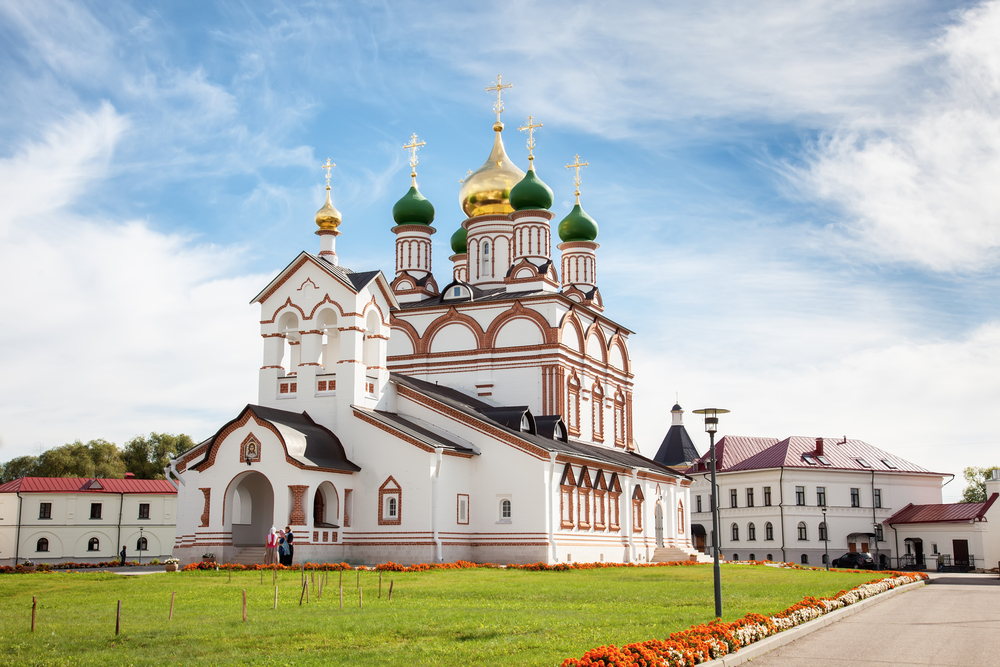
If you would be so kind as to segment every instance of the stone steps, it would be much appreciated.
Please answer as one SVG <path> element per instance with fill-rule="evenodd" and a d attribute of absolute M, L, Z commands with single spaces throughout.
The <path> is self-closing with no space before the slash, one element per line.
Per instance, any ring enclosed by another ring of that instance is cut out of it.
<path fill-rule="evenodd" d="M 712 558 L 695 550 L 689 550 L 676 547 L 657 547 L 650 562 L 662 562 L 685 561 L 692 560 L 703 563 L 712 562 Z"/>
<path fill-rule="evenodd" d="M 265 559 L 265 547 L 245 547 L 238 552 L 235 556 L 226 561 L 230 563 L 244 565 L 263 564 Z"/>

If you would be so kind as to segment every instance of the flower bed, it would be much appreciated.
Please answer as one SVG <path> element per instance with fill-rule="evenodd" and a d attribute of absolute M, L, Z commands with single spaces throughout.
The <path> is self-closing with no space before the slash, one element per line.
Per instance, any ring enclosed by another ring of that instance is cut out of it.
<path fill-rule="evenodd" d="M 128 567 L 136 567 L 141 565 L 136 561 L 131 561 L 127 562 L 123 565 L 119 560 L 94 563 L 86 562 L 42 563 L 36 563 L 37 572 L 49 572 L 55 570 L 105 569 L 109 568 Z M 0 574 L 27 573 L 32 571 L 24 568 L 24 566 L 20 564 L 16 566 L 0 566 Z M 150 563 L 145 563 L 142 565 L 150 565 Z"/>
<path fill-rule="evenodd" d="M 928 575 L 921 572 L 886 572 L 885 577 L 856 587 L 849 591 L 842 591 L 830 598 L 807 597 L 800 602 L 771 617 L 755 614 L 749 614 L 735 621 L 727 623 L 718 619 L 671 634 L 666 640 L 651 640 L 627 645 L 620 648 L 613 645 L 598 647 L 587 652 L 580 658 L 569 658 L 562 663 L 562 667 L 649 667 L 653 665 L 660 667 L 686 667 L 722 657 L 754 642 L 809 621 L 836 610 L 903 585 L 927 579 Z"/>

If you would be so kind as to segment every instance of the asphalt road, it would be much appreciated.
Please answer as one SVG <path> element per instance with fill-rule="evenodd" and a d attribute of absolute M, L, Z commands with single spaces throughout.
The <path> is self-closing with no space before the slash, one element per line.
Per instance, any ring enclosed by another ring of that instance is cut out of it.
<path fill-rule="evenodd" d="M 953 574 L 931 574 L 931 583 L 874 605 L 752 660 L 753 667 L 842 667 L 849 665 L 1000 667 L 1000 579 L 997 575 Z"/>

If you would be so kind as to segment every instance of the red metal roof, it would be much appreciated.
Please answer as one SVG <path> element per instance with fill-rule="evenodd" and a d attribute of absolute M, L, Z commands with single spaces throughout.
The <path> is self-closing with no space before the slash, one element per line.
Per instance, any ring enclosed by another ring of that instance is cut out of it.
<path fill-rule="evenodd" d="M 884 522 L 888 524 L 937 523 L 960 522 L 967 522 L 977 520 L 984 520 L 986 514 L 998 497 L 998 493 L 993 493 L 986 502 L 980 503 L 935 504 L 919 505 L 909 504 Z"/>
<path fill-rule="evenodd" d="M 176 488 L 169 482 L 165 480 L 117 479 L 23 477 L 0 485 L 0 493 L 27 492 L 64 493 L 119 493 L 142 494 L 177 494 Z"/>
<path fill-rule="evenodd" d="M 783 467 L 826 469 L 904 473 L 947 474 L 935 473 L 871 445 L 863 441 L 832 438 L 823 438 L 822 456 L 827 459 L 829 465 L 822 464 L 818 459 L 817 437 L 793 436 L 780 441 L 772 438 L 760 438 L 726 435 L 717 444 L 717 471 L 742 471 Z M 710 457 L 707 453 L 698 460 L 708 463 Z M 808 463 L 804 455 L 812 457 L 816 465 Z M 686 472 L 698 472 L 697 463 Z M 862 464 L 859 459 L 865 461 L 869 466 Z"/>

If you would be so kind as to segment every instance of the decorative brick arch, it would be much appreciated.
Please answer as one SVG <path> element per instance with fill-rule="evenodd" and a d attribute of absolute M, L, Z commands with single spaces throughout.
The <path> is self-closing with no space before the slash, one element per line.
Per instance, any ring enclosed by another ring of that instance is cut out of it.
<path fill-rule="evenodd" d="M 378 525 L 401 525 L 402 488 L 391 474 L 382 484 L 379 488 L 378 513 Z M 396 499 L 395 517 L 387 516 L 387 504 L 392 497 Z"/>
<path fill-rule="evenodd" d="M 616 331 L 611 338 L 608 345 L 609 353 L 612 347 L 616 346 L 620 349 L 623 361 L 624 372 L 629 373 L 631 372 L 631 364 L 625 337 Z M 607 358 L 610 359 L 610 353 Z"/>
<path fill-rule="evenodd" d="M 391 324 L 390 333 L 400 333 L 405 335 L 409 338 L 413 350 L 413 354 L 418 354 L 421 342 L 421 338 L 412 325 L 407 321 L 391 315 Z"/>
<path fill-rule="evenodd" d="M 584 328 L 579 318 L 574 309 L 571 309 L 563 318 L 558 330 L 559 342 L 562 342 L 564 336 L 566 331 L 567 324 L 570 324 L 575 330 L 578 338 L 579 348 L 583 351 L 582 354 L 585 354 L 586 346 L 586 342 L 584 334 Z"/>
<path fill-rule="evenodd" d="M 550 326 L 544 316 L 530 308 L 525 308 L 519 301 L 515 301 L 511 308 L 497 316 L 490 325 L 485 333 L 484 339 L 486 348 L 493 348 L 499 331 L 506 323 L 516 319 L 526 319 L 535 323 L 540 329 L 544 344 L 556 343 L 557 335 L 554 328 Z"/>
<path fill-rule="evenodd" d="M 420 339 L 420 346 L 417 350 L 417 354 L 425 354 L 429 353 L 433 339 L 437 332 L 448 324 L 459 323 L 466 325 L 471 331 L 475 337 L 477 342 L 477 348 L 481 349 L 485 348 L 485 333 L 474 319 L 467 315 L 458 312 L 456 308 L 452 306 L 447 313 L 436 319 L 426 328 L 424 335 Z"/>
<path fill-rule="evenodd" d="M 589 342 L 590 338 L 596 336 L 599 342 L 602 355 L 600 362 L 606 366 L 608 362 L 608 348 L 607 341 L 604 335 L 602 327 L 595 321 L 589 328 L 585 337 L 585 341 Z M 586 343 L 583 348 L 586 356 L 588 347 Z"/>
<path fill-rule="evenodd" d="M 303 321 L 311 318 L 305 316 L 305 314 L 301 307 L 293 303 L 289 296 L 284 303 L 275 310 L 270 320 L 262 320 L 260 324 L 267 324 L 274 323 L 281 312 L 287 308 L 293 308 L 299 312 Z"/>
<path fill-rule="evenodd" d="M 390 321 L 386 318 L 384 313 L 378 304 L 374 294 L 369 302 L 367 303 L 361 313 L 363 319 L 366 318 L 366 315 L 369 308 L 373 307 L 378 310 L 380 322 L 387 328 L 390 326 Z"/>
<path fill-rule="evenodd" d="M 330 298 L 329 294 L 325 294 L 323 300 L 314 306 L 309 315 L 304 319 L 312 320 L 319 309 L 323 306 L 328 304 L 334 306 L 339 311 L 340 317 L 345 317 L 346 313 L 341 305 Z"/>

